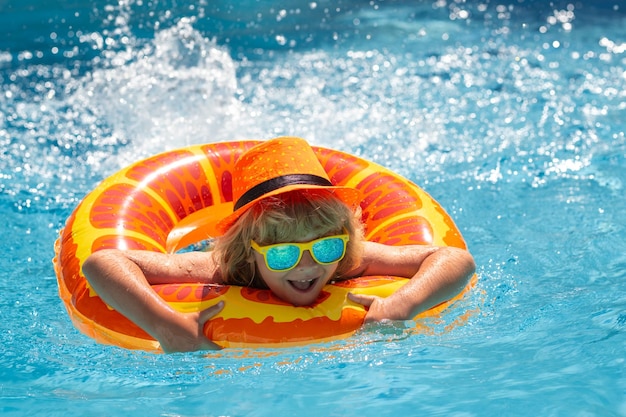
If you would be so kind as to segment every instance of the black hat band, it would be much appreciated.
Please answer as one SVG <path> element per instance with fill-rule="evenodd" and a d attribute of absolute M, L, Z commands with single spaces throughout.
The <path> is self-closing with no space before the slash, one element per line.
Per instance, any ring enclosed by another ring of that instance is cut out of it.
<path fill-rule="evenodd" d="M 238 199 L 234 206 L 234 211 L 235 211 L 258 198 L 270 192 L 288 186 L 302 184 L 320 186 L 332 186 L 333 184 L 327 179 L 319 176 L 308 174 L 291 174 L 270 179 L 258 184 L 247 191 Z"/>

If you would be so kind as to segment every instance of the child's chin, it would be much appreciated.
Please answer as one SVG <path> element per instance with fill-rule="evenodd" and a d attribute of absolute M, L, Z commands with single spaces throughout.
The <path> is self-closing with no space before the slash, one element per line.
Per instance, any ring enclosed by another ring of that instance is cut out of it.
<path fill-rule="evenodd" d="M 316 300 L 317 300 L 319 295 L 319 291 L 315 289 L 305 293 L 300 292 L 292 295 L 288 301 L 292 304 L 297 307 L 304 307 L 309 306 L 315 304 Z"/>

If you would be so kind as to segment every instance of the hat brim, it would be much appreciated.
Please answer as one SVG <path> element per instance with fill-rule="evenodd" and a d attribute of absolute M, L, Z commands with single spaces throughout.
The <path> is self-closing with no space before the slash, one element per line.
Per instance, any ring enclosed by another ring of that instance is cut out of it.
<path fill-rule="evenodd" d="M 334 195 L 340 200 L 353 210 L 358 206 L 361 199 L 361 192 L 354 188 L 341 186 L 318 186 L 307 184 L 294 184 L 269 192 L 237 209 L 233 213 L 219 221 L 216 225 L 216 229 L 220 234 L 224 234 L 243 214 L 253 206 L 260 201 L 270 197 L 298 190 L 302 190 L 327 192 Z"/>

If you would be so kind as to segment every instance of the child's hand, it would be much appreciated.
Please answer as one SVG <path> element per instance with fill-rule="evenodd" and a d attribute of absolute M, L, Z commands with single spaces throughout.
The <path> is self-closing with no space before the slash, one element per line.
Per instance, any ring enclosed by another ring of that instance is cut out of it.
<path fill-rule="evenodd" d="M 385 320 L 396 319 L 390 310 L 386 299 L 381 297 L 369 295 L 348 293 L 348 298 L 353 301 L 364 306 L 367 311 L 364 323 L 375 322 L 379 322 Z"/>
<path fill-rule="evenodd" d="M 206 322 L 221 311 L 224 306 L 224 302 L 220 301 L 219 303 L 204 310 L 199 312 L 189 313 L 178 313 L 175 318 L 175 322 L 169 324 L 164 326 L 159 329 L 160 334 L 158 338 L 162 349 L 166 353 L 183 352 L 187 352 L 203 350 L 218 350 L 222 348 L 205 337 L 204 332 L 204 326 Z"/>

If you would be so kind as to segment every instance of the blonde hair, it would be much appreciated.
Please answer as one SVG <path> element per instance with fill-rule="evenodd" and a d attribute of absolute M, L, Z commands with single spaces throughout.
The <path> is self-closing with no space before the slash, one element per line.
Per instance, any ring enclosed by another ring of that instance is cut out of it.
<path fill-rule="evenodd" d="M 321 236 L 330 233 L 341 234 L 344 228 L 350 236 L 344 257 L 339 263 L 336 273 L 336 278 L 340 278 L 360 263 L 361 259 L 364 234 L 360 208 L 354 211 L 330 192 L 323 190 L 298 190 L 267 198 L 260 201 L 242 215 L 234 225 L 221 237 L 217 239 L 214 254 L 220 267 L 224 284 L 267 288 L 256 268 L 250 242 L 254 240 L 261 245 L 297 241 L 304 236 L 312 235 Z"/>

